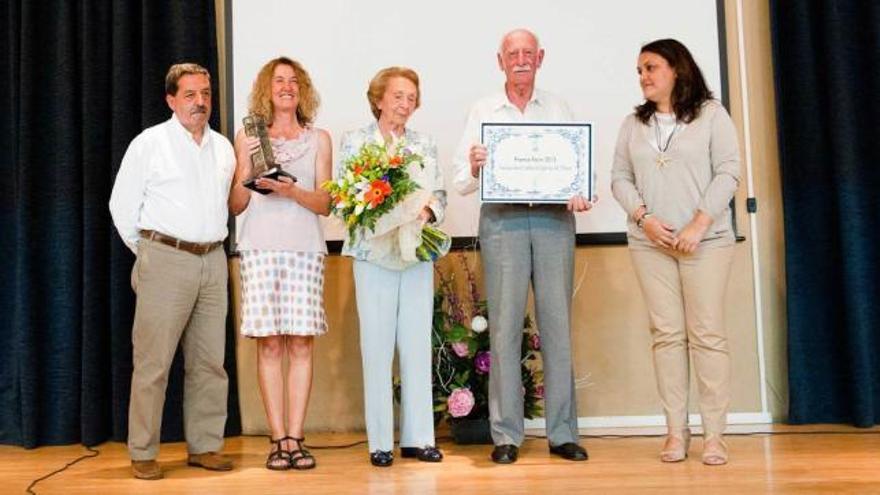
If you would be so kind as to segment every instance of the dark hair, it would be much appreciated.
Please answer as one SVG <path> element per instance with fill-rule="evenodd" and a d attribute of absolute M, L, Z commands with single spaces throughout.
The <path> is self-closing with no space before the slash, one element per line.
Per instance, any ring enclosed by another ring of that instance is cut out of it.
<path fill-rule="evenodd" d="M 649 52 L 663 57 L 676 74 L 676 78 L 671 97 L 671 105 L 677 119 L 689 123 L 698 117 L 703 103 L 713 98 L 700 69 L 688 49 L 680 42 L 674 39 L 659 39 L 642 46 L 640 53 Z M 642 122 L 646 124 L 656 111 L 656 103 L 648 100 L 635 108 L 636 117 Z"/>
<path fill-rule="evenodd" d="M 210 74 L 206 68 L 194 63 L 182 63 L 172 65 L 166 75 L 165 82 L 166 95 L 176 96 L 178 89 L 178 83 L 181 78 L 186 75 L 205 75 L 210 80 Z"/>

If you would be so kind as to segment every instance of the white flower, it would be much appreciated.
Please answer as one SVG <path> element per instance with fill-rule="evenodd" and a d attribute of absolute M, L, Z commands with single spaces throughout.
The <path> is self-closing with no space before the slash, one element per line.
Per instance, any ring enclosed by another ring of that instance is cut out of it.
<path fill-rule="evenodd" d="M 360 204 L 357 204 L 354 211 L 354 215 L 357 216 L 361 214 L 364 210 L 365 206 L 363 203 L 358 203 Z"/>
<path fill-rule="evenodd" d="M 478 315 L 472 318 L 471 325 L 472 330 L 476 333 L 481 333 L 485 331 L 488 327 L 488 322 L 485 317 L 481 316 L 482 315 Z"/>

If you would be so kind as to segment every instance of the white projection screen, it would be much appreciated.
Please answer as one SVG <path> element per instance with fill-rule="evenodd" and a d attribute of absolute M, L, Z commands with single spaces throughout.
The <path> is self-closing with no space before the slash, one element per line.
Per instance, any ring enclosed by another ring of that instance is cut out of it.
<path fill-rule="evenodd" d="M 724 94 L 722 65 L 723 33 L 715 0 L 619 0 L 615 1 L 553 0 L 542 2 L 515 0 L 461 1 L 324 0 L 316 2 L 280 0 L 229 0 L 227 49 L 230 80 L 231 132 L 237 132 L 247 111 L 247 99 L 259 68 L 270 59 L 284 54 L 303 63 L 322 99 L 316 125 L 329 131 L 334 141 L 334 160 L 338 160 L 338 142 L 342 132 L 367 125 L 373 118 L 366 98 L 367 83 L 379 69 L 397 64 L 415 69 L 421 78 L 422 103 L 407 126 L 433 136 L 438 144 L 439 162 L 445 174 L 449 202 L 444 229 L 455 237 L 476 237 L 480 205 L 477 193 L 462 197 L 452 188 L 452 156 L 461 136 L 469 108 L 477 99 L 503 89 L 503 77 L 495 58 L 501 36 L 513 28 L 524 27 L 536 32 L 546 53 L 537 81 L 537 86 L 565 97 L 578 120 L 594 124 L 594 166 L 597 172 L 598 201 L 590 212 L 577 215 L 577 233 L 622 239 L 626 228 L 625 215 L 610 193 L 610 171 L 616 135 L 623 118 L 642 100 L 635 67 L 640 46 L 654 39 L 672 37 L 682 41 L 692 52 L 717 98 Z M 324 222 L 327 240 L 343 239 L 341 224 L 330 218 Z"/>

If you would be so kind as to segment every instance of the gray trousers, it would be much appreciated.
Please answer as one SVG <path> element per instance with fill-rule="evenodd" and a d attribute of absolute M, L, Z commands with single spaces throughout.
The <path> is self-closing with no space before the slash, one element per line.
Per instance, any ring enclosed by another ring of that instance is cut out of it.
<path fill-rule="evenodd" d="M 523 325 L 530 281 L 534 289 L 537 329 L 541 336 L 544 373 L 546 435 L 551 445 L 578 441 L 577 418 L 570 336 L 570 321 L 573 275 L 575 232 L 574 216 L 562 205 L 525 205 L 483 204 L 480 218 L 480 241 L 488 301 L 491 356 L 489 403 L 491 431 L 494 443 L 520 445 L 524 437 L 523 396 L 520 366 Z"/>
<path fill-rule="evenodd" d="M 228 379 L 224 367 L 228 266 L 223 248 L 202 256 L 194 255 L 154 241 L 140 239 L 138 246 L 138 255 L 132 274 L 132 285 L 137 294 L 136 306 L 132 336 L 134 369 L 132 377 L 129 416 L 128 448 L 132 460 L 152 460 L 158 455 L 165 393 L 170 369 L 178 343 L 182 341 L 185 363 L 184 404 L 184 429 L 189 453 L 196 454 L 221 450 L 227 414 Z"/>
<path fill-rule="evenodd" d="M 422 262 L 401 271 L 390 270 L 367 261 L 355 260 L 353 266 L 359 319 L 365 402 L 365 419 L 370 452 L 393 450 L 394 442 L 392 371 L 395 347 L 397 348 L 401 387 L 400 428 L 400 447 L 425 447 L 434 445 L 433 402 L 431 380 L 431 329 L 433 313 L 433 263 Z"/>

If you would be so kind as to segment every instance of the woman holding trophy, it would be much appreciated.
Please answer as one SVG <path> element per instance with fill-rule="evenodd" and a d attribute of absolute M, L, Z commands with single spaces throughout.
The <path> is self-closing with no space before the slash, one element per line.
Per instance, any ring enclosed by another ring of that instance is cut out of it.
<path fill-rule="evenodd" d="M 375 121 L 363 128 L 345 133 L 341 141 L 341 157 L 335 180 L 324 185 L 331 194 L 333 212 L 345 221 L 348 231 L 342 253 L 355 259 L 353 265 L 359 321 L 365 395 L 365 415 L 371 464 L 385 468 L 393 463 L 393 434 L 392 364 L 396 346 L 398 351 L 401 386 L 400 436 L 401 456 L 428 462 L 440 462 L 443 456 L 435 446 L 431 376 L 431 332 L 433 308 L 433 261 L 448 251 L 450 238 L 432 226 L 443 220 L 446 196 L 435 143 L 430 137 L 407 128 L 405 123 L 420 104 L 419 77 L 413 70 L 401 67 L 389 67 L 378 72 L 369 84 L 367 95 Z"/>
<path fill-rule="evenodd" d="M 324 261 L 326 247 L 318 217 L 329 213 L 329 194 L 318 187 L 332 176 L 332 149 L 329 133 L 311 126 L 320 102 L 306 70 L 296 61 L 281 56 L 266 63 L 258 73 L 249 100 L 249 114 L 235 139 L 237 165 L 229 200 L 230 212 L 241 217 L 238 248 L 240 252 L 242 291 L 241 333 L 246 336 L 257 338 L 259 383 L 270 429 L 272 446 L 265 467 L 274 470 L 315 468 L 316 460 L 304 447 L 303 427 L 312 381 L 313 338 L 326 332 L 323 298 Z M 284 354 L 288 357 L 286 405 L 282 364 Z"/>

